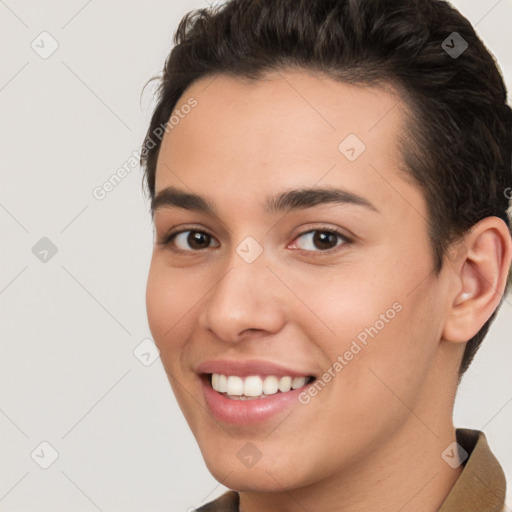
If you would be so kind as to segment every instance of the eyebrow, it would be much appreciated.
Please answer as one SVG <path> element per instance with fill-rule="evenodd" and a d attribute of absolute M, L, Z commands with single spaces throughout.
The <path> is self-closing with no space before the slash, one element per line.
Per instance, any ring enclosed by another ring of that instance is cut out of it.
<path fill-rule="evenodd" d="M 369 200 L 352 192 L 338 188 L 326 187 L 328 188 L 303 188 L 290 190 L 267 197 L 264 206 L 264 212 L 275 215 L 286 211 L 305 209 L 324 204 L 337 204 L 361 206 L 378 213 L 380 212 Z M 157 209 L 168 207 L 174 207 L 203 213 L 213 216 L 220 217 L 216 208 L 207 198 L 197 194 L 187 192 L 172 186 L 161 190 L 151 201 L 151 212 L 153 216 Z"/>

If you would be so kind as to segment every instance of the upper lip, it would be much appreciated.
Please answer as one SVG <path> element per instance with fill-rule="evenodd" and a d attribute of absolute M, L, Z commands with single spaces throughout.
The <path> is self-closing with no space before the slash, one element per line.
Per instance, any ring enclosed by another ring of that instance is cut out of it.
<path fill-rule="evenodd" d="M 195 372 L 199 374 L 209 374 L 213 373 L 227 375 L 234 375 L 242 377 L 257 375 L 290 376 L 292 377 L 315 376 L 312 372 L 307 370 L 293 369 L 270 361 L 260 360 L 244 360 L 220 359 L 201 362 L 195 368 Z"/>

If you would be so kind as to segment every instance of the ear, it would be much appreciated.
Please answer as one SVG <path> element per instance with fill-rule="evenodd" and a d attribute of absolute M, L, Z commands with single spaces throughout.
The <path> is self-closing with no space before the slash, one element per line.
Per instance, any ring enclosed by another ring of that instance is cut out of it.
<path fill-rule="evenodd" d="M 446 319 L 443 334 L 443 339 L 453 342 L 466 342 L 476 335 L 498 306 L 506 288 L 507 279 L 512 257 L 512 242 L 509 230 L 505 222 L 497 217 L 486 217 L 472 227 L 470 231 L 458 245 L 456 259 L 452 263 L 451 268 L 454 275 L 456 285 L 455 292 L 450 304 L 450 310 Z"/>

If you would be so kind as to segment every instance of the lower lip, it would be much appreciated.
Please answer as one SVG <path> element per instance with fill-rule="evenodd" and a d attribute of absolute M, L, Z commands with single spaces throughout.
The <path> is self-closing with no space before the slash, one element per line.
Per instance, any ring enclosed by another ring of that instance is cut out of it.
<path fill-rule="evenodd" d="M 239 425 L 250 425 L 268 420 L 282 412 L 293 403 L 298 403 L 298 397 L 308 386 L 304 386 L 298 389 L 287 392 L 279 392 L 272 395 L 268 395 L 264 398 L 242 400 L 230 399 L 216 391 L 211 387 L 210 378 L 202 377 L 201 379 L 205 400 L 209 409 L 216 419 L 224 423 Z"/>

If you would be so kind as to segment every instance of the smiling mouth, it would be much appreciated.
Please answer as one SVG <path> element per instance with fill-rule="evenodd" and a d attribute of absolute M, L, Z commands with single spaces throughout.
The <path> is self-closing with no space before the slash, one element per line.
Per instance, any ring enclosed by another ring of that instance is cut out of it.
<path fill-rule="evenodd" d="M 255 375 L 243 377 L 235 375 L 227 375 L 215 373 L 203 375 L 211 387 L 220 394 L 232 400 L 254 400 L 266 398 L 273 395 L 286 393 L 307 386 L 315 380 L 315 376 L 303 376 L 299 377 L 266 375 L 266 376 Z"/>

